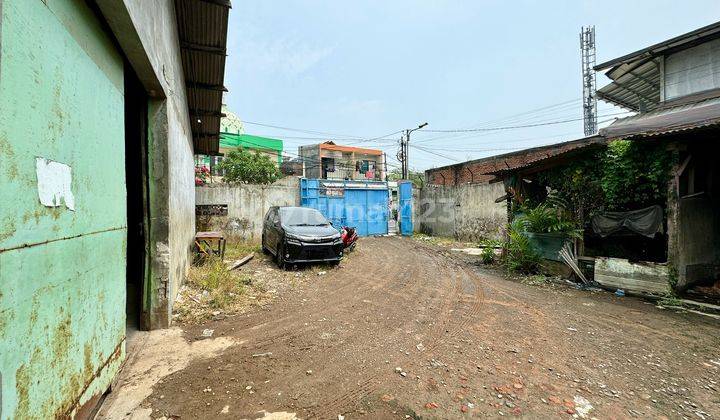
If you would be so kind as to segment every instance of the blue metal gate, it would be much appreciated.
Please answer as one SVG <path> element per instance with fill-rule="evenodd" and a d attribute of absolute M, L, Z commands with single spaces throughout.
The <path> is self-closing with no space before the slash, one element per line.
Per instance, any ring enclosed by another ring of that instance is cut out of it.
<path fill-rule="evenodd" d="M 359 236 L 383 235 L 388 233 L 388 224 L 389 210 L 388 206 L 389 194 L 387 183 L 376 181 L 356 181 L 313 179 L 301 179 L 300 190 L 301 206 L 317 209 L 331 221 L 336 228 L 343 226 L 355 227 Z"/>
<path fill-rule="evenodd" d="M 412 189 L 413 185 L 411 181 L 400 181 L 398 184 L 399 218 L 401 235 L 409 236 L 413 234 L 412 209 Z"/>

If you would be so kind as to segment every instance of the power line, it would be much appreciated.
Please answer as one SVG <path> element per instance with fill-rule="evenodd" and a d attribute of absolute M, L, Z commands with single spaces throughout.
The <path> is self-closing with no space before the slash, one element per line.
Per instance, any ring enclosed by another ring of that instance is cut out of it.
<path fill-rule="evenodd" d="M 341 134 L 321 131 L 296 128 L 281 126 L 270 124 L 255 122 L 248 121 L 244 121 L 245 124 L 255 125 L 270 128 L 299 132 L 310 134 L 321 135 L 338 136 L 358 139 L 363 137 L 361 136 L 349 135 L 345 134 Z"/>
<path fill-rule="evenodd" d="M 426 143 L 438 140 L 457 140 L 461 139 L 478 137 L 480 136 L 475 136 L 461 135 L 464 133 L 468 133 L 487 132 L 481 135 L 490 135 L 493 131 L 507 130 L 516 128 L 535 127 L 543 125 L 551 125 L 575 121 L 581 121 L 583 118 L 565 118 L 559 121 L 561 122 L 551 120 L 539 121 L 537 123 L 518 125 L 507 127 L 489 127 L 481 129 L 463 130 L 443 130 L 442 133 L 453 133 L 456 135 L 444 136 L 439 136 L 418 140 L 417 143 Z M 628 114 L 634 113 L 631 111 L 624 111 L 613 113 L 600 115 L 600 117 Z M 441 131 L 439 130 L 426 130 L 426 132 L 433 131 Z"/>
<path fill-rule="evenodd" d="M 332 138 L 321 138 L 317 137 L 311 138 L 305 138 L 307 139 L 330 140 L 349 140 L 351 144 L 376 141 L 402 132 L 402 130 L 395 131 L 381 136 L 369 138 L 365 136 L 360 136 L 343 134 L 314 130 L 302 129 L 255 122 L 246 121 L 243 123 L 265 127 L 298 132 L 310 134 L 330 136 Z M 288 136 L 281 136 L 287 138 L 291 138 Z M 301 137 L 297 137 L 295 138 L 304 139 Z"/>
<path fill-rule="evenodd" d="M 581 121 L 585 118 L 572 118 L 574 119 L 569 119 L 531 124 L 509 126 L 497 127 L 484 128 L 468 129 L 457 129 L 435 130 L 425 130 L 426 132 L 449 133 L 464 133 L 475 132 L 498 131 L 542 126 L 561 124 L 578 121 Z M 611 115 L 618 115 L 628 113 L 627 112 L 621 112 L 614 114 L 608 114 Z"/>
<path fill-rule="evenodd" d="M 454 151 L 449 149 L 443 148 L 432 148 L 424 146 L 418 146 L 414 144 L 410 146 L 424 152 L 448 159 L 457 162 L 461 162 L 465 160 L 459 159 L 439 153 L 435 150 L 448 151 Z M 462 152 L 486 152 L 507 151 L 511 151 L 522 150 L 526 147 L 511 147 L 509 148 L 498 148 L 476 149 L 454 149 L 455 151 Z M 533 147 L 539 147 L 550 146 L 562 142 L 555 142 Z M 608 119 L 598 122 L 600 124 L 614 120 L 612 119 Z"/>

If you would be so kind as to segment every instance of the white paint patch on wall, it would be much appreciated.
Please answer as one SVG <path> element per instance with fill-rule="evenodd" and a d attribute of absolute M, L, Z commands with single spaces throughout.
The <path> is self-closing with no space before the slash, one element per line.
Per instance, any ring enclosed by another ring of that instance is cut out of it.
<path fill-rule="evenodd" d="M 48 207 L 60 207 L 62 201 L 68 209 L 75 211 L 75 205 L 74 196 L 71 190 L 72 178 L 72 168 L 68 165 L 37 156 L 36 161 L 36 168 L 38 192 L 39 199 L 42 204 Z"/>

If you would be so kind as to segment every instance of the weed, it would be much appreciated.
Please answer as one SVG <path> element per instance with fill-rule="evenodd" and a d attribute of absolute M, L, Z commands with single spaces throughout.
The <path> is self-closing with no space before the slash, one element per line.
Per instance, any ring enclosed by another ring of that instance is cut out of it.
<path fill-rule="evenodd" d="M 533 275 L 521 278 L 521 283 L 533 286 L 538 286 L 545 285 L 550 283 L 550 279 L 544 275 L 536 274 L 537 275 Z"/>
<path fill-rule="evenodd" d="M 496 255 L 495 253 L 495 249 L 502 246 L 502 242 L 496 239 L 484 239 L 480 241 L 479 246 L 483 248 L 480 255 L 482 263 L 487 265 L 494 264 Z"/>
<path fill-rule="evenodd" d="M 224 308 L 233 302 L 245 292 L 245 286 L 251 284 L 252 278 L 248 275 L 230 271 L 222 260 L 216 257 L 210 257 L 204 264 L 192 267 L 189 274 L 188 281 L 191 285 L 204 291 L 205 299 L 206 303 L 211 307 L 219 309 Z"/>
<path fill-rule="evenodd" d="M 509 238 L 506 247 L 504 262 L 508 270 L 525 274 L 529 274 L 536 273 L 540 266 L 541 258 L 532 247 L 528 237 L 524 235 L 524 230 L 520 221 L 514 221 L 511 225 L 508 232 Z"/>
<path fill-rule="evenodd" d="M 446 246 L 454 243 L 454 239 L 445 237 L 432 236 L 420 233 L 414 233 L 412 237 L 413 239 L 429 243 L 435 245 L 442 245 Z"/>
<path fill-rule="evenodd" d="M 495 252 L 494 248 L 487 247 L 482 249 L 480 256 L 481 258 L 481 262 L 486 265 L 489 265 L 494 263 L 495 257 Z"/>
<path fill-rule="evenodd" d="M 225 257 L 230 260 L 238 259 L 243 257 L 251 253 L 259 253 L 261 249 L 259 244 L 243 241 L 237 242 L 231 242 L 227 244 L 226 248 Z"/>
<path fill-rule="evenodd" d="M 669 306 L 682 307 L 685 305 L 680 298 L 676 295 L 671 288 L 664 297 L 658 301 L 658 304 L 662 306 Z"/>

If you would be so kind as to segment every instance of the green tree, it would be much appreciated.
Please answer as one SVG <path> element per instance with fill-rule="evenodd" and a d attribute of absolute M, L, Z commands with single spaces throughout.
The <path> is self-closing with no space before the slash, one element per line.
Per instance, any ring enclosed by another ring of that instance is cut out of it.
<path fill-rule="evenodd" d="M 416 188 L 423 188 L 424 184 L 425 177 L 423 172 L 409 171 L 409 180 L 413 183 Z M 388 177 L 388 181 L 397 181 L 402 180 L 402 173 L 400 169 L 396 168 L 389 172 Z"/>
<path fill-rule="evenodd" d="M 241 183 L 264 184 L 269 184 L 274 182 L 282 176 L 280 171 L 268 155 L 260 153 L 259 151 L 252 152 L 239 148 L 239 149 L 228 153 L 219 165 L 219 168 L 224 171 L 223 181 L 230 184 Z"/>

